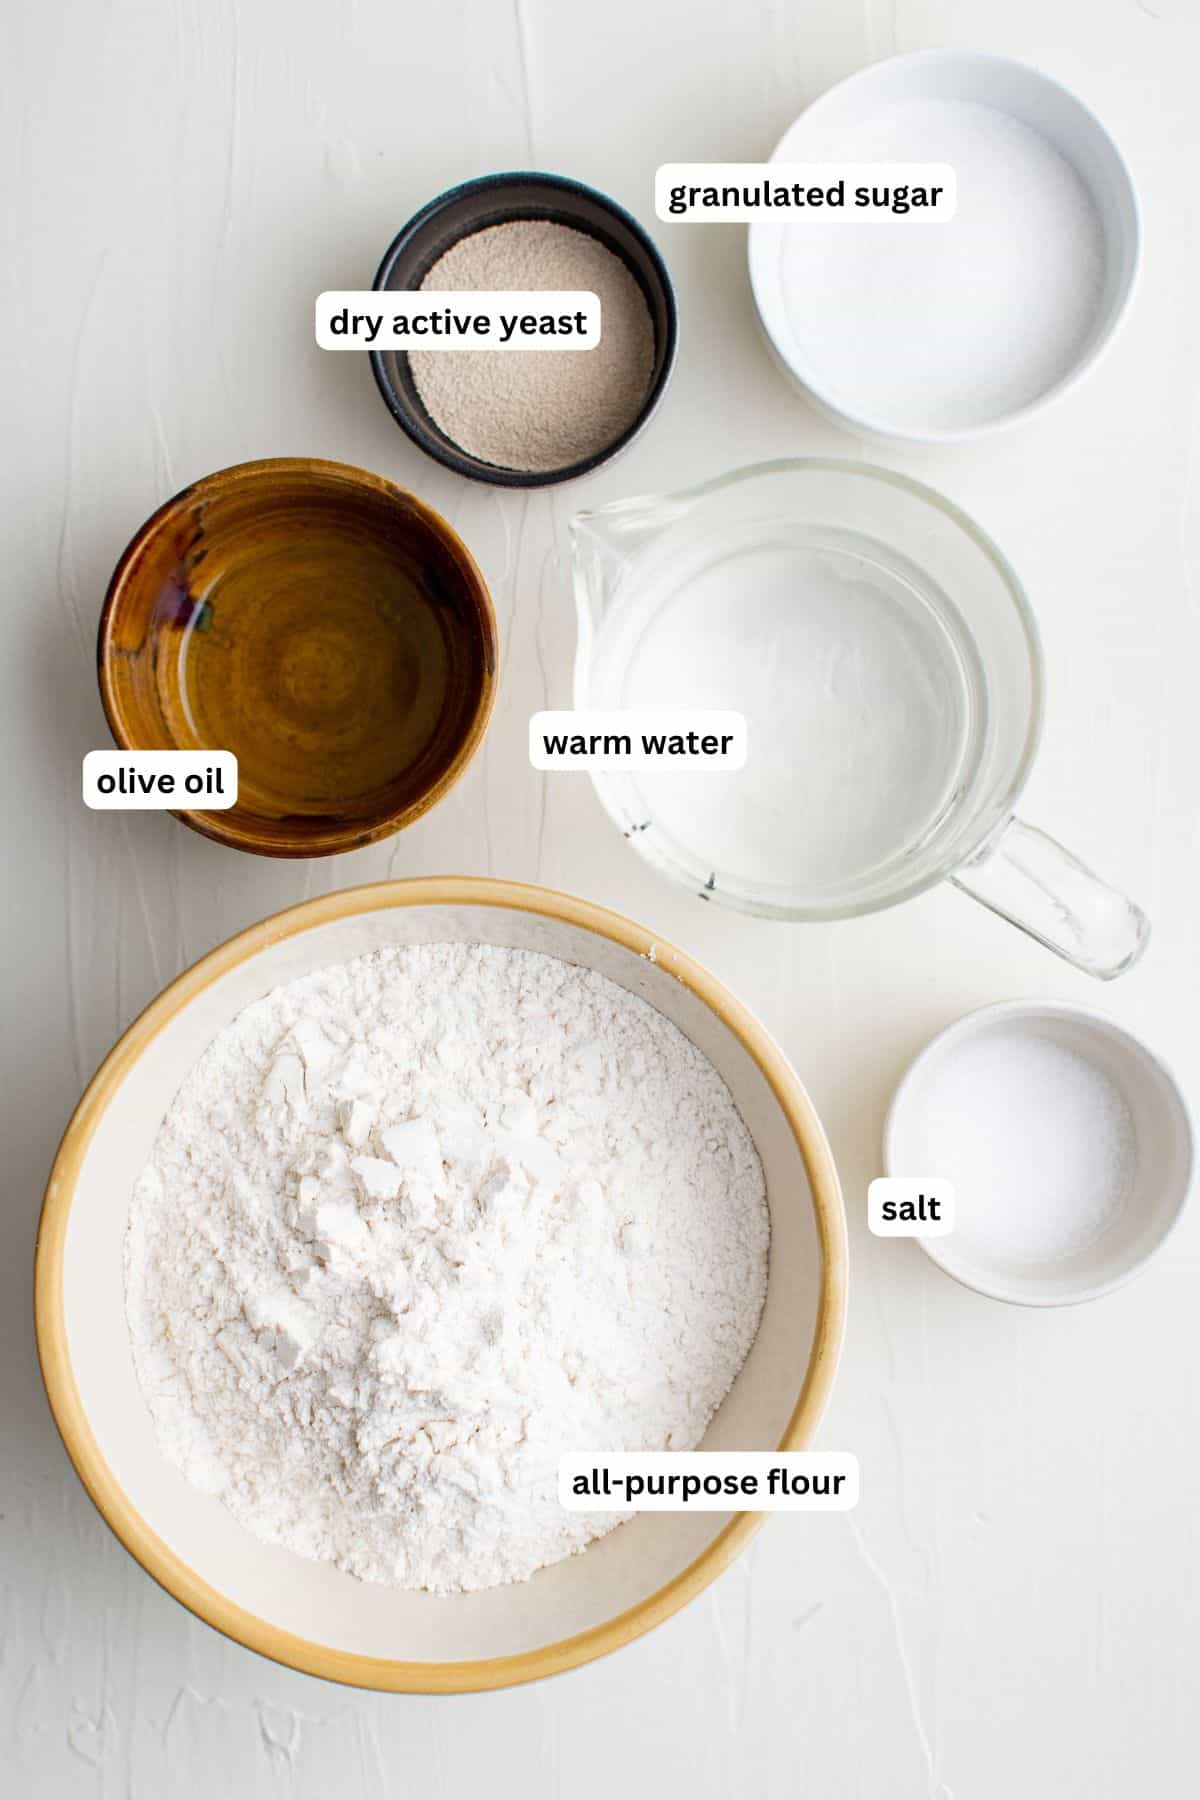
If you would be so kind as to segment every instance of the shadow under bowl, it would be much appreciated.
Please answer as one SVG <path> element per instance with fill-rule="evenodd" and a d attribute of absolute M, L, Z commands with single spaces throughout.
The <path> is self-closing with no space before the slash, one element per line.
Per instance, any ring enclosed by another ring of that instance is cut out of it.
<path fill-rule="evenodd" d="M 336 854 L 375 842 L 417 819 L 448 791 L 478 749 L 491 714 L 497 680 L 498 636 L 490 595 L 472 556 L 447 523 L 418 499 L 370 472 L 316 459 L 275 459 L 236 466 L 203 479 L 168 501 L 137 533 L 113 573 L 99 628 L 98 669 L 102 701 L 115 742 L 128 751 L 229 750 L 238 759 L 238 799 L 228 810 L 181 810 L 175 815 L 201 834 L 238 849 L 282 858 Z"/>

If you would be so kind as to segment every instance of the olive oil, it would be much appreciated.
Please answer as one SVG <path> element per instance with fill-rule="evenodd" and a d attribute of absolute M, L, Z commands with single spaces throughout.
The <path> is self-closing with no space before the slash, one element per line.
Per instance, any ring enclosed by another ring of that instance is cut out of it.
<path fill-rule="evenodd" d="M 190 606 L 178 647 L 182 664 L 178 688 L 189 734 L 199 747 L 229 749 L 239 758 L 240 802 L 261 815 L 373 815 L 385 796 L 403 802 L 405 789 L 417 795 L 452 755 L 480 695 L 478 629 L 442 570 L 406 545 L 346 529 L 332 516 L 320 532 L 281 533 L 250 558 L 210 572 L 201 556 L 189 579 Z"/>

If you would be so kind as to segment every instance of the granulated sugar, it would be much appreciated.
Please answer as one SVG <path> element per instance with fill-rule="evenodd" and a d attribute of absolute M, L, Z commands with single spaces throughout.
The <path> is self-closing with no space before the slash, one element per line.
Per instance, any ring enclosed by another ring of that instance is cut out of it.
<path fill-rule="evenodd" d="M 1093 200 L 1075 168 L 1040 134 L 1008 114 L 973 102 L 931 99 L 891 106 L 856 131 L 852 141 L 813 144 L 807 154 L 881 162 L 946 162 L 957 170 L 957 212 L 950 221 L 921 220 L 917 215 L 861 221 L 817 214 L 791 225 L 782 237 L 782 277 L 794 343 L 817 384 L 847 410 L 912 428 L 962 429 L 1000 417 L 1038 398 L 1066 375 L 1084 348 L 1099 309 L 1104 273 L 1104 234 Z"/>
<path fill-rule="evenodd" d="M 261 1538 L 372 1580 L 445 1592 L 522 1579 L 614 1527 L 615 1517 L 567 1512 L 557 1503 L 557 1461 L 565 1450 L 683 1450 L 696 1446 L 750 1350 L 765 1295 L 768 1223 L 762 1171 L 749 1133 L 714 1067 L 661 1013 L 599 975 L 542 954 L 444 944 L 380 951 L 294 981 L 253 1004 L 216 1037 L 172 1103 L 133 1197 L 126 1246 L 127 1309 L 138 1376 L 166 1456 Z"/>
<path fill-rule="evenodd" d="M 604 451 L 636 421 L 650 386 L 655 352 L 654 328 L 642 290 L 622 260 L 592 236 L 548 220 L 517 220 L 490 227 L 461 239 L 434 264 L 421 285 L 427 290 L 591 291 L 601 299 L 601 339 L 594 349 L 560 351 L 413 351 L 408 358 L 417 391 L 435 423 L 463 451 L 492 465 L 525 472 L 547 472 L 567 468 Z"/>
<path fill-rule="evenodd" d="M 1126 1199 L 1134 1165 L 1136 1143 L 1130 1111 L 1119 1089 L 1099 1067 L 1050 1037 L 1023 1030 L 990 1029 L 965 1040 L 941 1060 L 922 1089 L 906 1149 L 913 1171 L 944 1177 L 954 1184 L 956 1212 L 954 1242 L 983 1263 L 1047 1263 L 1067 1258 L 1094 1243 L 1116 1220 Z"/>

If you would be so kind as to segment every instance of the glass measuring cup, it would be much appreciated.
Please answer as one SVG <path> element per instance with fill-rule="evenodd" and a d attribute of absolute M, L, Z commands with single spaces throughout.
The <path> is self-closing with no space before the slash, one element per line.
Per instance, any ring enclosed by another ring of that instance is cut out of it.
<path fill-rule="evenodd" d="M 744 771 L 674 771 L 666 763 L 599 769 L 592 776 L 603 804 L 640 855 L 698 895 L 761 916 L 798 921 L 847 917 L 890 906 L 947 879 L 1075 965 L 1107 980 L 1133 965 L 1150 930 L 1145 915 L 1049 836 L 1012 816 L 1039 741 L 1043 699 L 1043 660 L 1030 606 L 1007 560 L 968 517 L 931 489 L 900 475 L 857 463 L 797 458 L 753 465 L 680 493 L 618 502 L 577 516 L 570 526 L 579 629 L 574 694 L 576 708 L 723 708 L 747 715 L 748 755 Z"/>

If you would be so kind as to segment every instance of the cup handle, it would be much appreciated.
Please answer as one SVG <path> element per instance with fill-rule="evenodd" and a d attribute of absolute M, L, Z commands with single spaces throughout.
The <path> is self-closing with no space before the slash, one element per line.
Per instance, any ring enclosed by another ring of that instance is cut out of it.
<path fill-rule="evenodd" d="M 1101 979 L 1110 980 L 1133 967 L 1149 940 L 1149 922 L 1139 906 L 1106 884 L 1052 837 L 1012 816 L 987 845 L 951 877 L 955 885 L 1077 967 Z"/>

